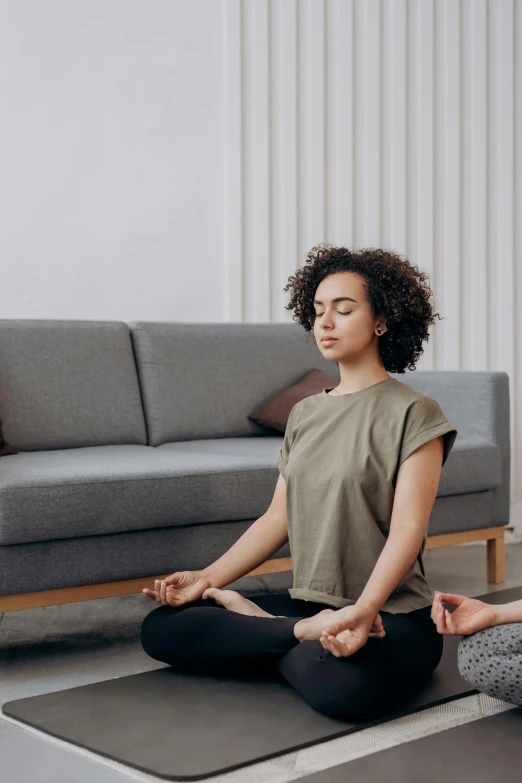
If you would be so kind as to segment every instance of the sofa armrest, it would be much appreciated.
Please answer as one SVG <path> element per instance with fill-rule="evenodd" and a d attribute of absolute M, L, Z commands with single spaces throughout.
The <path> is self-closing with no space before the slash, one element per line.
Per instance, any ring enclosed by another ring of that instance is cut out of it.
<path fill-rule="evenodd" d="M 497 444 L 500 448 L 501 460 L 501 485 L 493 491 L 494 497 L 492 516 L 492 525 L 504 525 L 509 522 L 510 506 L 510 473 L 511 467 L 510 436 L 510 394 L 508 373 L 500 371 L 443 371 L 417 371 L 406 374 L 407 382 L 419 390 L 428 394 L 437 400 L 448 420 L 454 425 L 458 432 L 457 438 L 462 435 L 477 435 Z M 397 379 L 404 380 L 405 375 L 396 374 Z"/>

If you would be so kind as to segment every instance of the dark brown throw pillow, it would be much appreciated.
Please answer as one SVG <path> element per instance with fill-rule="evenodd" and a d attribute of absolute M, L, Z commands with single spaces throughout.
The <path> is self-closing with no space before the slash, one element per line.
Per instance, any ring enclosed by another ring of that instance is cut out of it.
<path fill-rule="evenodd" d="M 0 418 L 0 456 L 14 455 L 19 453 L 14 446 L 7 444 L 3 436 L 2 427 L 2 421 Z"/>
<path fill-rule="evenodd" d="M 255 410 L 248 418 L 260 425 L 274 429 L 284 433 L 291 410 L 296 403 L 309 396 L 320 393 L 325 389 L 334 387 L 339 384 L 333 377 L 320 370 L 315 369 L 308 372 L 302 379 L 292 386 L 288 387 Z"/>

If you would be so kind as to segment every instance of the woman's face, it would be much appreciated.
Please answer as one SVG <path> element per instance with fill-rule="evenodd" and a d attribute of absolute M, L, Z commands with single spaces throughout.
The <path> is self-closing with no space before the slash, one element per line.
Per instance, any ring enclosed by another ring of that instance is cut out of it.
<path fill-rule="evenodd" d="M 354 357 L 366 351 L 373 343 L 376 350 L 379 337 L 375 333 L 376 327 L 383 328 L 384 324 L 374 317 L 364 289 L 362 277 L 356 273 L 347 271 L 335 273 L 323 279 L 317 288 L 314 298 L 314 307 L 316 315 L 313 328 L 317 345 L 326 359 L 338 362 L 346 357 Z M 333 343 L 324 343 L 321 339 L 328 336 L 337 338 Z M 333 301 L 339 298 L 343 301 Z"/>

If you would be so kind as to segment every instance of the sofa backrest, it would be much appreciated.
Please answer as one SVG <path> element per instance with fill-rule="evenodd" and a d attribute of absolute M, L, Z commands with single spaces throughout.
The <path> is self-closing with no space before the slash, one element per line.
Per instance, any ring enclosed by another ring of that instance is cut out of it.
<path fill-rule="evenodd" d="M 311 369 L 319 369 L 333 376 L 332 386 L 337 384 L 339 377 L 338 365 L 324 359 L 311 334 L 295 323 L 208 323 L 131 322 L 130 326 L 138 368 L 149 437 L 149 445 L 156 446 L 167 442 L 207 438 L 234 437 L 266 434 L 267 429 L 247 419 L 249 415 L 261 404 L 300 379 Z"/>
<path fill-rule="evenodd" d="M 311 369 L 319 369 L 332 376 L 334 386 L 339 380 L 338 365 L 323 358 L 313 336 L 296 323 L 225 323 L 211 324 L 160 322 L 130 322 L 130 327 L 139 374 L 150 445 L 156 446 L 168 442 L 205 438 L 236 437 L 265 434 L 267 430 L 247 418 L 258 406 L 300 379 Z M 501 453 L 502 485 L 495 491 L 494 522 L 504 524 L 509 517 L 510 489 L 510 421 L 509 378 L 505 372 L 444 370 L 415 371 L 389 374 L 437 400 L 447 418 L 458 429 L 458 437 L 478 435 L 498 445 Z"/>
<path fill-rule="evenodd" d="M 125 323 L 92 321 L 2 319 L 0 323 L 0 414 L 6 441 L 22 451 L 28 451 L 102 445 L 129 444 L 146 444 L 146 429 L 129 329 Z"/>

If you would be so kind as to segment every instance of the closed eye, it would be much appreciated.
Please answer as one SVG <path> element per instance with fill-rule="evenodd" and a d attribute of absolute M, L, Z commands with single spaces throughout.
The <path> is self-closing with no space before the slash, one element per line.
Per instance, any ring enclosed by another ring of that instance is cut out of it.
<path fill-rule="evenodd" d="M 351 314 L 350 313 L 354 311 L 350 311 L 346 312 L 338 311 L 336 311 L 340 314 L 345 315 Z M 315 313 L 316 317 L 320 317 L 325 313 Z"/>

